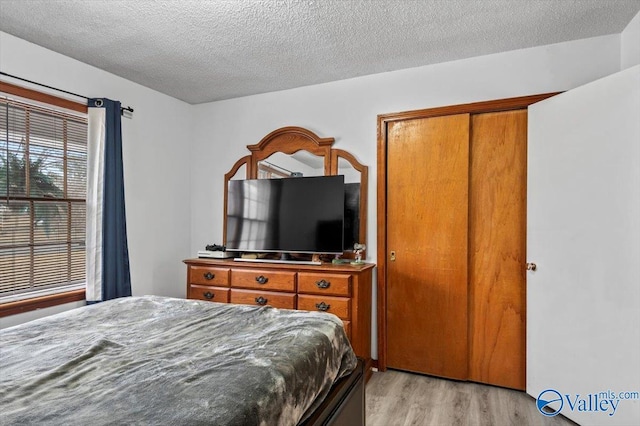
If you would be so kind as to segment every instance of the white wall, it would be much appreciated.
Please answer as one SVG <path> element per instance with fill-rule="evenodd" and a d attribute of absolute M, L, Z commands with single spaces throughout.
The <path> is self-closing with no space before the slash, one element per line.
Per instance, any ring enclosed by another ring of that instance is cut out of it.
<path fill-rule="evenodd" d="M 376 122 L 378 114 L 565 90 L 575 87 L 619 70 L 619 35 L 611 35 L 421 67 L 217 102 L 194 106 L 195 123 L 191 173 L 192 194 L 191 207 L 191 247 L 192 253 L 212 242 L 222 242 L 223 176 L 240 157 L 249 154 L 246 145 L 255 144 L 271 131 L 283 126 L 293 125 L 308 128 L 321 137 L 336 137 L 335 147 L 350 151 L 362 162 L 370 167 L 368 255 L 375 260 L 376 224 L 375 204 L 376 178 Z"/>
<path fill-rule="evenodd" d="M 91 97 L 104 97 L 121 101 L 124 106 L 135 108 L 133 119 L 122 119 L 126 207 L 133 295 L 152 294 L 181 297 L 186 295 L 185 267 L 180 261 L 192 255 L 189 249 L 190 229 L 190 198 L 189 153 L 192 116 L 190 105 L 88 65 L 4 33 L 0 32 L 0 69 L 7 73 Z M 0 326 L 6 326 L 55 312 L 56 308 L 0 319 Z M 6 78 L 12 84 L 27 85 L 19 81 Z M 69 303 L 66 308 L 77 306 Z"/>
<path fill-rule="evenodd" d="M 46 316 L 62 312 L 75 308 L 81 307 L 87 304 L 83 301 L 76 302 L 35 310 L 0 318 L 0 329 L 20 324 Z"/>
<path fill-rule="evenodd" d="M 380 74 L 323 84 L 194 106 L 195 125 L 191 169 L 191 251 L 195 252 L 207 243 L 222 242 L 223 206 L 223 176 L 240 157 L 248 154 L 247 145 L 256 143 L 272 130 L 289 125 L 305 127 L 322 137 L 336 137 L 335 147 L 349 151 L 370 168 L 367 241 L 369 261 L 376 261 L 376 151 L 377 147 L 376 126 L 378 114 L 567 90 L 618 71 L 620 64 L 620 35 L 611 35 L 479 57 L 446 63 Z"/>
<path fill-rule="evenodd" d="M 625 69 L 632 66 L 640 64 L 640 11 L 630 22 L 621 34 L 621 69 Z"/>
<path fill-rule="evenodd" d="M 427 66 L 213 103 L 192 106 L 72 59 L 0 32 L 0 70 L 88 96 L 109 97 L 135 108 L 134 119 L 123 119 L 124 154 L 130 259 L 134 294 L 185 296 L 185 269 L 181 262 L 209 243 L 222 242 L 223 176 L 238 158 L 247 154 L 246 145 L 254 144 L 272 130 L 289 125 L 306 127 L 322 137 L 336 137 L 335 147 L 350 151 L 369 168 L 368 254 L 370 261 L 376 261 L 376 118 L 378 114 L 570 89 L 614 72 L 620 68 L 620 35 L 605 36 Z M 53 312 L 46 309 L 33 314 L 14 316 L 14 322 Z M 7 319 L 0 319 L 0 327 L 7 323 Z M 631 39 L 628 46 L 638 46 Z"/>

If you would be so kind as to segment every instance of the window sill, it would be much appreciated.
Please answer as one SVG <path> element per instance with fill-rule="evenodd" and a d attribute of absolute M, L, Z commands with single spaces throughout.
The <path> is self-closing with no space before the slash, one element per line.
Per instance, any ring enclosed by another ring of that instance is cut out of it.
<path fill-rule="evenodd" d="M 37 297 L 2 303 L 0 303 L 0 317 L 4 317 L 43 308 L 85 300 L 85 289 L 78 289 L 70 291 Z"/>

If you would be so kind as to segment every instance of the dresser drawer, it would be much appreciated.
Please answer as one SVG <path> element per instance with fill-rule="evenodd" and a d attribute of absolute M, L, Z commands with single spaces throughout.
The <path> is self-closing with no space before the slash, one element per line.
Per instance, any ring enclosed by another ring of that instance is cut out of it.
<path fill-rule="evenodd" d="M 230 288 L 223 288 L 208 286 L 190 284 L 188 298 L 193 299 L 205 300 L 223 303 L 229 303 L 229 296 Z"/>
<path fill-rule="evenodd" d="M 304 295 L 300 294 L 298 297 L 298 310 L 317 311 L 322 311 L 331 313 L 344 320 L 351 320 L 350 309 L 350 298 L 318 295 Z"/>
<path fill-rule="evenodd" d="M 217 286 L 229 286 L 229 268 L 223 268 L 204 266 L 189 266 L 189 283 L 194 284 Z"/>
<path fill-rule="evenodd" d="M 248 288 L 264 290 L 271 290 L 296 292 L 296 272 L 264 270 L 252 269 L 253 270 L 231 269 L 231 286 L 234 287 Z"/>
<path fill-rule="evenodd" d="M 302 293 L 321 294 L 341 296 L 351 296 L 351 275 L 341 274 L 312 273 L 306 272 L 300 272 L 298 275 L 298 292 Z"/>
<path fill-rule="evenodd" d="M 278 308 L 285 309 L 295 309 L 296 305 L 296 295 L 294 294 L 278 292 L 258 291 L 247 290 L 231 289 L 230 303 L 254 305 L 267 305 Z"/>

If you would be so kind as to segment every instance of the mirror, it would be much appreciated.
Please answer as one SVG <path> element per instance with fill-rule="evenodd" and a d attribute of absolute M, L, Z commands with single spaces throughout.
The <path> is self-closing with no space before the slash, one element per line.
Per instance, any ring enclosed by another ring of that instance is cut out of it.
<path fill-rule="evenodd" d="M 229 177 L 229 180 L 239 180 L 246 179 L 247 172 L 247 168 L 246 164 L 242 164 L 233 175 Z"/>
<path fill-rule="evenodd" d="M 345 177 L 345 183 L 350 184 L 360 184 L 361 180 L 361 175 L 359 171 L 352 166 L 350 162 L 346 159 L 342 157 L 338 157 L 338 167 L 337 174 L 344 175 Z"/>
<path fill-rule="evenodd" d="M 337 172 L 338 175 L 344 175 L 345 179 L 345 209 L 344 244 L 345 251 L 352 252 L 356 243 L 360 243 L 360 203 L 361 181 L 361 173 L 357 170 L 343 157 L 338 157 Z"/>
<path fill-rule="evenodd" d="M 320 176 L 324 175 L 324 161 L 323 157 L 312 154 L 307 151 L 301 150 L 289 155 L 281 152 L 277 152 L 265 159 L 258 162 L 258 178 L 277 178 L 301 176 Z"/>
<path fill-rule="evenodd" d="M 353 209 L 354 220 L 351 231 L 354 239 L 353 244 L 348 244 L 345 237 L 345 257 L 354 257 L 355 252 L 354 248 L 355 242 L 364 246 L 359 255 L 366 260 L 367 212 L 368 168 L 357 160 L 352 154 L 346 151 L 338 149 L 332 149 L 332 156 L 333 174 L 344 174 L 346 185 L 345 191 L 347 199 L 346 202 L 348 209 Z M 344 230 L 346 235 L 347 229 Z"/>
<path fill-rule="evenodd" d="M 366 245 L 367 201 L 368 167 L 362 164 L 350 153 L 344 150 L 331 148 L 334 142 L 334 138 L 320 138 L 311 131 L 298 127 L 285 127 L 275 130 L 266 136 L 257 144 L 247 146 L 251 154 L 238 160 L 225 176 L 224 186 L 224 208 L 223 241 L 227 242 L 226 233 L 227 189 L 229 180 L 236 179 L 279 178 L 291 177 L 293 173 L 300 173 L 304 176 L 345 175 L 345 237 L 344 246 L 345 250 L 343 258 L 355 258 L 354 247 L 356 243 Z M 360 255 L 366 259 L 366 254 L 360 250 Z"/>

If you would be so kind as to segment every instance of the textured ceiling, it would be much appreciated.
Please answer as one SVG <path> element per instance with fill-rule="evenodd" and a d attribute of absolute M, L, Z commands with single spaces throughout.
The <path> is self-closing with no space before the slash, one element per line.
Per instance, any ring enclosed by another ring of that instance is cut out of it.
<path fill-rule="evenodd" d="M 291 88 L 516 49 L 621 32 L 640 9 L 640 0 L 300 0 L 220 1 L 190 0 L 174 1 L 128 0 L 0 0 L 0 30 L 193 104 Z"/>

